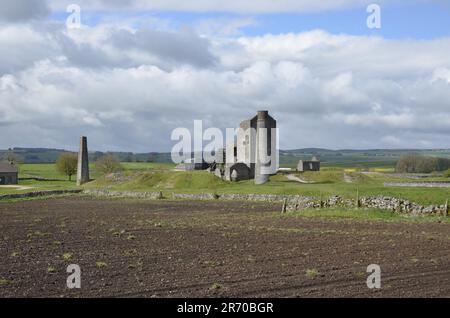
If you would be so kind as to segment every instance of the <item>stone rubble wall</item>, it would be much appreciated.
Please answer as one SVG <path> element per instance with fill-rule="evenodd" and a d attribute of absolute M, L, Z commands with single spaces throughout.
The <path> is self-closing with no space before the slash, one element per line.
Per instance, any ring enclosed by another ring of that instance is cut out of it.
<path fill-rule="evenodd" d="M 335 207 L 355 207 L 370 208 L 388 210 L 398 213 L 414 215 L 433 215 L 448 216 L 449 204 L 423 206 L 410 201 L 391 197 L 382 196 L 360 197 L 357 204 L 356 199 L 346 199 L 339 196 L 332 196 L 321 200 L 317 198 L 297 195 L 245 194 L 217 194 L 209 193 L 187 194 L 173 193 L 168 199 L 193 200 L 220 200 L 243 201 L 278 202 L 283 204 L 282 212 L 291 212 L 305 209 Z M 30 198 L 33 197 L 66 194 L 77 193 L 97 196 L 114 197 L 123 197 L 149 199 L 157 200 L 165 198 L 162 192 L 148 192 L 116 191 L 90 189 L 86 190 L 53 190 L 14 194 L 0 195 L 0 199 Z"/>
<path fill-rule="evenodd" d="M 449 188 L 450 186 L 450 182 L 385 182 L 384 185 L 386 187 L 420 187 L 439 188 Z"/>
<path fill-rule="evenodd" d="M 76 194 L 81 193 L 84 191 L 82 190 L 77 189 L 73 190 L 50 190 L 38 191 L 23 193 L 12 194 L 0 195 L 0 200 L 15 199 L 28 198 L 46 196 L 56 195 L 69 194 Z"/>
<path fill-rule="evenodd" d="M 163 197 L 162 192 L 144 192 L 122 191 L 116 191 L 104 190 L 90 189 L 89 189 L 81 191 L 85 194 L 97 196 L 114 197 L 127 197 L 131 198 L 148 199 L 162 199 Z"/>
<path fill-rule="evenodd" d="M 322 200 L 311 197 L 296 195 L 281 195 L 259 194 L 218 194 L 208 193 L 188 194 L 172 193 L 171 199 L 192 200 L 221 200 L 244 201 L 277 202 L 282 203 L 284 212 L 290 212 L 314 208 L 339 207 L 355 207 L 370 208 L 388 210 L 399 213 L 415 215 L 439 215 L 448 216 L 448 204 L 423 206 L 410 201 L 389 197 L 382 196 L 364 197 L 359 198 L 357 205 L 356 199 L 346 199 L 339 196 L 332 196 Z M 122 192 L 102 190 L 85 190 L 84 193 L 97 195 L 141 198 L 160 199 L 164 198 L 162 192 Z"/>
<path fill-rule="evenodd" d="M 361 206 L 371 208 L 375 208 L 389 210 L 401 213 L 415 215 L 438 215 L 447 216 L 449 208 L 448 209 L 448 204 L 423 206 L 409 201 L 390 197 L 379 196 L 375 197 L 360 198 L 360 202 Z"/>
<path fill-rule="evenodd" d="M 433 215 L 448 216 L 448 204 L 423 206 L 413 202 L 396 198 L 383 196 L 361 197 L 358 201 L 351 199 L 345 199 L 339 196 L 333 196 L 322 201 L 316 200 L 307 202 L 307 208 L 334 207 L 355 207 L 370 208 L 393 211 L 397 213 L 413 215 Z M 286 209 L 286 211 L 297 211 L 299 208 L 288 202 Z"/>

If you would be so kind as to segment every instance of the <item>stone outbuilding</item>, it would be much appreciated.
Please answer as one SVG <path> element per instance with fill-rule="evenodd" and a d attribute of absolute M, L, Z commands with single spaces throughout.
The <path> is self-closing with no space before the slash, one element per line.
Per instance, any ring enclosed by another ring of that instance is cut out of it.
<path fill-rule="evenodd" d="M 317 157 L 313 156 L 311 160 L 300 160 L 297 167 L 297 171 L 301 172 L 310 171 L 320 171 L 320 161 Z"/>
<path fill-rule="evenodd" d="M 229 173 L 229 177 L 227 174 L 225 177 L 226 180 L 237 182 L 238 181 L 247 180 L 251 178 L 251 174 L 250 176 L 251 171 L 247 165 L 244 163 L 240 162 L 232 165 L 227 169 L 225 171 L 226 174 Z"/>
<path fill-rule="evenodd" d="M 18 184 L 18 171 L 17 167 L 12 164 L 8 163 L 0 163 L 0 185 L 11 185 Z"/>
<path fill-rule="evenodd" d="M 196 163 L 193 157 L 185 160 L 181 163 L 177 165 L 175 169 L 178 170 L 188 171 L 199 170 L 204 170 L 209 168 L 209 166 L 203 159 L 202 163 Z"/>

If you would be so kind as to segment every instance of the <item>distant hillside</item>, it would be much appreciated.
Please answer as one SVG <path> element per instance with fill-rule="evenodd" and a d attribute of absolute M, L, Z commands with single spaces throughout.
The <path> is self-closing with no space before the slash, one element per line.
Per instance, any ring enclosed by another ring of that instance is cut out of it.
<path fill-rule="evenodd" d="M 68 152 L 68 151 L 61 149 L 37 148 L 15 148 L 7 150 L 0 150 L 0 157 L 2 157 L 8 152 L 12 152 L 20 157 L 23 163 L 54 163 L 61 153 Z M 171 162 L 171 158 L 170 153 L 155 153 L 157 152 L 146 153 L 117 152 L 107 152 L 114 154 L 123 162 L 153 162 L 162 163 Z M 105 152 L 94 151 L 89 153 L 90 160 L 95 161 L 99 157 L 105 154 Z"/>
<path fill-rule="evenodd" d="M 280 164 L 283 166 L 295 167 L 300 159 L 310 159 L 313 155 L 320 158 L 324 166 L 357 167 L 394 167 L 399 158 L 404 155 L 412 153 L 422 155 L 446 158 L 450 158 L 450 149 L 381 149 L 359 150 L 346 149 L 342 150 L 333 150 L 318 148 L 303 148 L 305 149 L 280 150 Z M 67 151 L 60 149 L 35 148 L 14 148 L 10 150 L 0 150 L 0 158 L 7 152 L 11 151 L 20 156 L 24 163 L 54 163 L 60 154 Z M 171 162 L 171 157 L 170 153 L 159 153 L 155 152 L 143 153 L 119 152 L 111 152 L 124 162 L 145 162 L 166 163 Z M 94 161 L 99 157 L 105 153 L 103 152 L 94 151 L 90 153 L 90 160 Z"/>
<path fill-rule="evenodd" d="M 355 167 L 384 167 L 382 166 L 393 167 L 400 157 L 409 154 L 416 154 L 437 157 L 450 158 L 450 149 L 380 149 L 358 150 L 347 149 L 339 150 L 334 150 L 314 148 L 307 148 L 305 149 L 286 150 L 280 151 L 280 164 L 288 166 L 293 166 L 301 159 L 309 159 L 313 156 L 319 157 L 323 165 L 328 166 Z"/>

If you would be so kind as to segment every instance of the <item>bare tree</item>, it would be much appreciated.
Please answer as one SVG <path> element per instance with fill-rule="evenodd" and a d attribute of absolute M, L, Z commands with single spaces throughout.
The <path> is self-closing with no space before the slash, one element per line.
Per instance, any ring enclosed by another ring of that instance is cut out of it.
<path fill-rule="evenodd" d="M 107 154 L 97 159 L 95 166 L 96 170 L 101 173 L 106 174 L 122 171 L 123 167 L 117 157 L 112 154 Z"/>
<path fill-rule="evenodd" d="M 5 161 L 11 164 L 16 165 L 17 165 L 23 162 L 23 158 L 19 155 L 15 153 L 11 150 L 8 150 L 3 156 L 3 161 Z"/>

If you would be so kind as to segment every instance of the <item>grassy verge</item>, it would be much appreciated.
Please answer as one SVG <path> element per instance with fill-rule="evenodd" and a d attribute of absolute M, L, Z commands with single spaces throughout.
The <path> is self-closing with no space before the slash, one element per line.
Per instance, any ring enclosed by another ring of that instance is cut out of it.
<path fill-rule="evenodd" d="M 405 180 L 405 178 L 394 176 L 367 175 L 359 173 L 345 173 L 341 170 L 333 171 L 325 171 L 317 173 L 307 173 L 299 175 L 302 179 L 312 183 L 302 183 L 290 180 L 284 175 L 272 176 L 269 183 L 262 185 L 255 185 L 253 181 L 249 180 L 233 183 L 224 181 L 205 171 L 194 171 L 190 172 L 182 171 L 177 172 L 166 169 L 157 171 L 149 170 L 144 172 L 134 171 L 127 171 L 116 179 L 102 177 L 86 186 L 86 188 L 106 188 L 111 190 L 148 192 L 161 191 L 167 196 L 172 192 L 183 193 L 256 194 L 299 195 L 314 197 L 328 197 L 334 195 L 339 195 L 346 198 L 356 198 L 357 190 L 360 196 L 376 196 L 381 195 L 409 200 L 423 205 L 436 204 L 444 204 L 446 200 L 450 198 L 450 188 L 416 188 L 394 187 L 384 187 L 383 183 L 389 180 Z"/>
<path fill-rule="evenodd" d="M 418 180 L 413 176 L 392 174 L 392 169 L 384 167 L 371 169 L 370 173 L 364 173 L 355 168 L 326 167 L 320 172 L 309 172 L 295 175 L 308 183 L 302 183 L 287 179 L 286 175 L 280 174 L 272 177 L 269 183 L 262 185 L 255 185 L 252 180 L 243 181 L 235 183 L 226 182 L 205 171 L 173 171 L 175 165 L 159 163 L 123 163 L 125 171 L 118 176 L 110 177 L 104 177 L 95 171 L 95 166 L 91 165 L 91 178 L 97 179 L 83 187 L 87 189 L 104 189 L 122 191 L 157 192 L 162 191 L 165 196 L 170 196 L 172 192 L 182 193 L 255 194 L 300 195 L 315 197 L 328 197 L 334 195 L 339 195 L 345 198 L 356 198 L 357 190 L 360 196 L 376 196 L 381 195 L 409 200 L 423 205 L 436 204 L 444 204 L 446 200 L 450 198 L 450 188 L 425 188 L 383 187 L 384 182 L 430 181 L 439 177 L 431 176 Z M 77 189 L 75 181 L 68 181 L 66 177 L 58 173 L 53 164 L 25 164 L 20 166 L 20 177 L 37 177 L 60 180 L 54 181 L 21 180 L 19 185 L 27 188 L 20 189 L 0 187 L 0 194 L 6 194 L 55 189 Z"/>
<path fill-rule="evenodd" d="M 293 217 L 316 218 L 339 219 L 369 220 L 380 221 L 391 221 L 396 222 L 400 221 L 417 222 L 443 222 L 450 223 L 450 218 L 435 216 L 414 216 L 397 214 L 391 211 L 376 209 L 356 209 L 330 208 L 328 209 L 308 209 L 300 211 L 285 213 L 280 217 Z"/>

